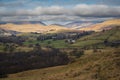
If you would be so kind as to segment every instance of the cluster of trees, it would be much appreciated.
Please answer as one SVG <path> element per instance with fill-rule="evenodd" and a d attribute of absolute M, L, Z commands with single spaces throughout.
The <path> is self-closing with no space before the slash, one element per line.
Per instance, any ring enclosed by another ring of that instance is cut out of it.
<path fill-rule="evenodd" d="M 16 47 L 17 46 L 13 43 L 7 43 L 5 44 L 4 45 L 4 49 L 3 47 L 4 52 L 9 52 L 10 53 L 15 51 Z"/>
<path fill-rule="evenodd" d="M 74 39 L 74 40 L 78 39 L 83 36 L 88 35 L 92 33 L 92 31 L 87 32 L 89 31 L 86 32 L 86 31 L 83 32 L 73 32 L 59 33 L 54 34 L 40 35 L 41 36 L 37 37 L 37 40 L 43 41 L 44 40 L 51 39 L 56 40 L 69 39 Z"/>
<path fill-rule="evenodd" d="M 33 69 L 48 67 L 52 66 L 63 65 L 68 63 L 69 62 L 69 58 L 68 58 L 67 54 L 62 53 L 58 50 L 60 49 L 51 48 L 50 47 L 48 51 L 39 49 L 39 47 L 35 47 L 37 48 L 30 52 L 23 52 L 7 53 L 0 53 L 0 76 L 1 76 L 5 75 L 9 73 L 13 73 L 26 70 Z"/>
<path fill-rule="evenodd" d="M 0 37 L 0 42 L 3 43 L 15 43 L 20 45 L 27 39 L 25 37 L 17 36 L 10 36 L 6 37 L 2 36 L 4 37 Z"/>
<path fill-rule="evenodd" d="M 120 45 L 120 40 L 112 41 L 108 41 L 107 39 L 105 40 L 104 41 L 104 45 L 114 47 L 119 47 Z"/>
<path fill-rule="evenodd" d="M 43 50 L 40 45 L 36 44 L 36 47 L 34 47 L 33 51 L 27 52 L 12 52 L 2 53 L 1 51 L 0 56 L 0 77 L 7 77 L 7 74 L 12 73 L 14 73 L 27 70 L 34 69 L 43 68 L 53 66 L 62 65 L 70 63 L 76 60 L 76 58 L 77 58 L 81 57 L 84 53 L 84 50 L 76 49 L 69 49 L 72 51 L 68 53 L 64 52 L 61 52 L 61 49 L 51 48 L 53 47 L 46 48 L 46 50 Z"/>

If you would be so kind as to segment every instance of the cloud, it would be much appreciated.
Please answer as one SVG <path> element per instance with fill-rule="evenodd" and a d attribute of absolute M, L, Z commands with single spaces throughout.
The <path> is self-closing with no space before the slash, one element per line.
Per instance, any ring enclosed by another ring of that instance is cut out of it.
<path fill-rule="evenodd" d="M 77 5 L 73 6 L 75 7 L 70 7 L 70 8 L 59 6 L 55 6 L 45 7 L 39 6 L 33 9 L 20 9 L 14 10 L 13 8 L 13 10 L 6 8 L 0 8 L 0 20 L 3 21 L 23 21 L 21 20 L 26 21 L 33 20 L 38 21 L 36 20 L 45 21 L 67 21 L 88 20 L 103 20 L 105 19 L 117 17 L 120 18 L 120 6 L 115 6 L 101 5 L 103 4 L 97 5 L 90 5 L 84 4 L 81 4 Z"/>
<path fill-rule="evenodd" d="M 39 16 L 5 16 L 1 18 L 1 21 L 27 21 L 25 20 L 32 21 L 71 21 L 78 20 L 81 18 L 78 16 L 69 16 L 69 17 L 66 15 L 43 15 Z"/>
<path fill-rule="evenodd" d="M 120 15 L 120 6 L 116 6 L 100 5 L 94 5 L 80 4 L 81 5 L 77 5 L 70 9 L 71 8 L 67 8 L 59 6 L 43 7 L 39 6 L 33 9 L 20 9 L 12 11 L 11 9 L 11 11 L 7 10 L 0 11 L 0 15 L 3 16 L 12 16 L 16 15 L 17 16 L 22 16 L 20 15 L 25 16 L 31 16 L 46 15 L 74 15 L 88 17 L 119 17 Z"/>
<path fill-rule="evenodd" d="M 89 5 L 83 4 L 81 5 L 76 5 L 73 10 L 75 15 L 89 17 L 119 17 L 120 15 L 120 6 L 115 6 L 101 5 Z"/>
<path fill-rule="evenodd" d="M 106 0 L 97 0 L 97 3 L 100 4 L 113 5 L 120 5 L 120 0 L 108 0 L 110 1 Z"/>
<path fill-rule="evenodd" d="M 14 15 L 19 16 L 33 16 L 46 15 L 61 15 L 65 13 L 65 8 L 61 7 L 62 6 L 58 6 L 44 7 L 39 6 L 33 9 L 24 9 L 12 10 L 8 10 L 5 8 L 0 10 L 0 15 L 3 16 L 16 16 Z"/>
<path fill-rule="evenodd" d="M 0 7 L 14 7 L 23 6 L 24 5 L 24 1 L 10 1 L 8 2 L 0 2 Z"/>
<path fill-rule="evenodd" d="M 59 15 L 64 14 L 64 10 L 65 10 L 63 7 L 59 6 L 53 6 L 49 7 L 38 7 L 34 9 L 35 13 L 39 14 L 50 15 Z"/>
<path fill-rule="evenodd" d="M 51 22 L 66 22 L 79 21 L 101 21 L 109 19 L 113 19 L 113 17 L 105 18 L 101 18 L 87 17 L 74 16 L 60 15 L 42 15 L 40 16 L 10 16 L 0 17 L 1 21 L 9 22 L 20 21 L 38 21 Z"/>

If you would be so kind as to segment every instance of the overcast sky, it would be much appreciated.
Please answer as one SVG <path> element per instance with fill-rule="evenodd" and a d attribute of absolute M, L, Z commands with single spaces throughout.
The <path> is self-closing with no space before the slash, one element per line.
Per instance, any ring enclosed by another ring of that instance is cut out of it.
<path fill-rule="evenodd" d="M 69 22 L 76 21 L 101 21 L 114 18 L 120 18 L 120 0 L 0 0 L 0 21 L 11 21 L 41 21 L 46 23 L 51 24 L 57 23 L 62 24 Z"/>

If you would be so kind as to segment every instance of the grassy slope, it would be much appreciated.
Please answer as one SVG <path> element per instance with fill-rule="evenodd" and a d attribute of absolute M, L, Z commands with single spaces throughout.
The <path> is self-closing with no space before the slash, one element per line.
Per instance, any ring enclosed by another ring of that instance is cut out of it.
<path fill-rule="evenodd" d="M 87 31 L 91 30 L 96 31 L 100 31 L 104 29 L 106 27 L 115 26 L 116 25 L 120 26 L 120 19 L 112 19 L 110 20 L 104 21 L 104 22 L 93 25 L 89 27 L 79 29 L 81 30 L 85 30 Z"/>
<path fill-rule="evenodd" d="M 65 40 L 54 40 L 56 41 L 51 40 L 39 41 L 35 40 L 30 42 L 28 41 L 24 43 L 26 45 L 39 43 L 41 46 L 49 46 L 47 45 L 52 46 L 56 48 L 63 48 L 68 47 L 69 44 L 65 43 Z M 50 42 L 50 43 L 49 44 L 49 42 Z"/>
<path fill-rule="evenodd" d="M 111 41 L 120 40 L 120 34 L 119 36 L 120 32 L 120 29 L 119 28 L 115 28 L 113 29 L 108 31 L 102 32 L 98 32 L 94 33 L 91 35 L 86 36 L 81 38 L 78 40 L 77 41 L 74 45 L 73 43 L 72 46 L 76 46 L 81 47 L 88 46 L 100 43 L 103 43 L 105 39 L 109 38 L 108 39 L 108 41 Z"/>
<path fill-rule="evenodd" d="M 120 60 L 120 47 L 118 48 L 105 48 L 103 49 L 99 52 L 93 53 L 93 51 L 91 50 L 86 50 L 84 55 L 74 62 L 74 63 L 63 66 L 52 67 L 50 68 L 39 69 L 27 71 L 22 72 L 14 74 L 9 74 L 7 78 L 2 79 L 2 77 L 0 80 L 119 80 L 120 78 L 120 64 L 119 66 Z M 97 41 L 98 43 L 100 42 L 107 38 L 108 38 L 109 41 L 120 40 L 120 33 L 119 29 L 112 29 L 114 30 L 107 31 L 103 33 L 98 33 L 86 36 L 81 38 L 74 44 L 71 45 L 81 46 L 95 44 Z M 59 46 L 63 43 L 61 43 L 59 44 L 56 40 L 56 44 L 55 43 L 51 43 Z M 48 41 L 44 42 L 47 43 L 47 42 Z"/>
<path fill-rule="evenodd" d="M 61 27 L 63 26 L 53 25 L 46 26 L 39 24 L 20 24 L 20 25 L 9 23 L 7 24 L 2 24 L 1 23 L 0 28 L 7 30 L 11 30 L 19 32 L 27 33 L 28 32 L 36 32 L 45 33 L 49 33 L 50 31 L 50 33 L 54 32 L 58 32 L 60 30 L 71 30 L 69 28 Z"/>
<path fill-rule="evenodd" d="M 2 52 L 4 47 L 2 46 L 4 45 L 0 45 L 0 52 Z"/>
<path fill-rule="evenodd" d="M 108 38 L 109 42 L 110 41 L 120 40 L 120 34 L 119 36 L 120 32 L 120 30 L 118 27 L 117 29 L 113 29 L 108 31 L 102 32 L 98 32 L 94 33 L 91 35 L 86 36 L 82 37 L 79 39 L 73 44 L 71 44 L 65 43 L 65 40 L 55 40 L 57 41 L 49 40 L 41 41 L 37 41 L 34 37 L 38 36 L 40 35 L 32 34 L 23 34 L 23 36 L 29 36 L 27 37 L 32 36 L 30 39 L 30 41 L 28 41 L 24 42 L 25 45 L 34 44 L 38 43 L 42 45 L 40 46 L 49 46 L 47 45 L 52 46 L 56 48 L 61 48 L 76 47 L 82 47 L 91 46 L 95 44 L 100 44 L 96 46 L 98 46 L 98 47 L 102 48 L 106 47 L 105 46 L 101 44 L 105 41 L 104 40 Z M 32 49 L 31 48 L 23 47 L 25 48 L 19 47 L 15 50 L 19 50 L 24 51 L 25 50 L 26 51 L 25 49 L 27 49 L 27 51 L 28 51 Z M 0 51 L 3 52 L 3 47 L 5 46 L 1 45 L 0 46 Z M 50 45 L 49 43 L 50 41 Z"/>
<path fill-rule="evenodd" d="M 65 43 L 65 40 L 59 40 L 53 41 L 53 40 L 38 41 L 34 40 L 30 42 L 28 41 L 24 43 L 26 45 L 39 43 L 40 44 L 43 46 L 47 46 L 48 45 L 52 46 L 56 48 L 60 48 L 75 47 L 80 47 L 91 46 L 95 44 L 103 43 L 105 39 L 109 38 L 107 39 L 110 41 L 120 40 L 120 34 L 119 36 L 120 32 L 120 29 L 117 28 L 116 30 L 116 28 L 111 30 L 103 32 L 98 32 L 94 33 L 91 35 L 86 36 L 82 37 L 79 39 L 73 44 L 71 44 Z M 48 44 L 49 41 L 50 41 L 52 43 Z"/>
<path fill-rule="evenodd" d="M 14 74 L 7 75 L 10 77 L 4 79 L 0 79 L 1 80 L 119 80 L 120 78 L 120 70 L 119 70 L 120 68 L 118 63 L 120 63 L 120 56 L 119 52 L 120 53 L 119 49 L 108 48 L 108 49 L 101 50 L 102 52 L 93 53 L 90 49 L 90 51 L 86 51 L 85 55 L 84 55 L 81 57 L 75 62 L 74 63 L 63 66 L 60 66 L 48 68 L 34 70 L 26 71 Z"/>

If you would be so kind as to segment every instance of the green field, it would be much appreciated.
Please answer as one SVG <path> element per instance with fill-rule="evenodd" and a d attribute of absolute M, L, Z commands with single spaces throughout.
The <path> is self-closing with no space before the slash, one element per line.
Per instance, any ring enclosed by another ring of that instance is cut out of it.
<path fill-rule="evenodd" d="M 50 39 L 49 40 L 39 41 L 36 40 L 24 42 L 25 45 L 36 44 L 38 43 L 39 44 L 42 46 L 51 46 L 57 48 L 65 48 L 69 46 L 69 44 L 64 42 L 66 41 L 64 40 L 56 40 L 54 41 Z"/>
<path fill-rule="evenodd" d="M 39 41 L 35 38 L 37 37 L 41 34 L 31 34 L 33 33 L 23 34 L 22 34 L 18 36 L 23 36 L 29 38 L 22 44 L 25 46 L 17 46 L 15 51 L 27 51 L 32 50 L 32 48 L 28 46 L 32 45 L 34 46 L 36 44 L 40 44 L 41 46 L 42 47 L 51 46 L 55 48 L 76 48 L 74 47 L 82 48 L 86 47 L 93 48 L 91 47 L 95 46 L 99 48 L 103 48 L 106 46 L 103 44 L 106 38 L 109 42 L 114 41 L 120 40 L 120 34 L 119 36 L 120 32 L 120 29 L 118 28 L 116 29 L 115 27 L 114 29 L 102 32 L 95 32 L 90 35 L 87 35 L 82 37 L 78 39 L 77 39 L 75 43 L 71 44 L 65 42 L 65 39 L 61 40 L 54 40 L 50 39 L 41 41 Z M 0 47 L 0 52 L 3 52 L 4 46 L 4 44 L 1 44 Z"/>
<path fill-rule="evenodd" d="M 120 36 L 119 33 L 120 35 L 120 30 L 118 29 L 113 29 L 108 31 L 102 32 L 96 32 L 90 35 L 84 36 L 77 40 L 76 41 L 74 44 L 70 44 L 65 42 L 65 40 L 54 40 L 56 41 L 52 40 L 47 40 L 41 41 L 33 40 L 25 42 L 23 43 L 26 45 L 39 43 L 41 46 L 51 46 L 57 48 L 61 48 L 76 47 L 81 47 L 92 46 L 96 44 L 100 44 L 97 46 L 103 46 L 104 47 L 103 43 L 105 39 L 108 39 L 108 41 L 113 41 L 120 40 Z"/>
<path fill-rule="evenodd" d="M 4 45 L 0 45 L 0 52 L 2 52 L 4 47 L 2 46 Z"/>

